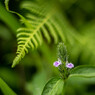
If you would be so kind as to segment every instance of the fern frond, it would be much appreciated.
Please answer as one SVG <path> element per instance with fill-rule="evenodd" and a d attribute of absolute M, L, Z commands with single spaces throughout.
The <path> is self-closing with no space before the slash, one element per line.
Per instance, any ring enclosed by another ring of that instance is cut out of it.
<path fill-rule="evenodd" d="M 24 17 L 17 13 L 16 14 L 20 16 L 22 22 L 25 26 L 26 27 L 19 28 L 17 31 L 17 39 L 18 43 L 17 54 L 16 58 L 14 59 L 12 67 L 13 67 L 17 64 L 18 64 L 20 60 L 24 57 L 27 52 L 28 54 L 28 49 L 30 48 L 34 49 L 38 47 L 38 46 L 42 44 L 43 38 L 42 40 L 42 35 L 46 38 L 49 43 L 51 42 L 51 36 L 54 40 L 54 43 L 57 43 L 59 39 L 59 36 L 63 42 L 65 39 L 64 40 L 64 35 L 62 27 L 56 18 L 57 16 L 57 19 L 61 19 L 63 18 L 59 18 L 58 15 L 61 14 L 58 10 L 58 8 L 54 8 L 58 6 L 55 6 L 52 2 L 42 3 L 43 4 L 32 3 L 27 1 L 23 3 L 21 7 L 25 9 L 26 11 L 27 9 L 27 14 L 24 16 L 26 17 Z M 41 35 L 41 31 L 42 33 Z"/>

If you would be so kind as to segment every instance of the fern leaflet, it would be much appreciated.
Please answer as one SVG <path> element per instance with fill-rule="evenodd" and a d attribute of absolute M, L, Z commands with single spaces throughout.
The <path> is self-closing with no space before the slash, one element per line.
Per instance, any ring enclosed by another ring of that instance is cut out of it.
<path fill-rule="evenodd" d="M 38 47 L 40 45 L 41 45 L 43 40 L 42 35 L 42 33 L 45 38 L 46 38 L 49 43 L 51 42 L 51 36 L 54 40 L 54 43 L 57 43 L 59 39 L 59 38 L 60 37 L 62 41 L 66 40 L 64 39 L 64 35 L 63 32 L 64 34 L 62 27 L 57 19 L 63 19 L 58 17 L 60 17 L 59 15 L 61 14 L 58 10 L 57 6 L 51 2 L 41 3 L 42 4 L 38 3 L 35 3 L 27 1 L 25 3 L 25 0 L 23 4 L 22 2 L 21 8 L 23 8 L 27 11 L 27 15 L 26 13 L 24 18 L 22 15 L 21 15 L 15 12 L 16 14 L 20 16 L 21 20 L 21 21 L 24 25 L 24 27 L 18 29 L 17 32 L 17 39 L 18 43 L 17 54 L 16 58 L 14 59 L 12 67 L 13 67 L 17 64 L 18 64 L 20 60 L 24 57 L 27 52 L 28 54 L 28 49 L 30 48 L 34 49 Z M 59 35 L 59 37 L 57 36 Z"/>

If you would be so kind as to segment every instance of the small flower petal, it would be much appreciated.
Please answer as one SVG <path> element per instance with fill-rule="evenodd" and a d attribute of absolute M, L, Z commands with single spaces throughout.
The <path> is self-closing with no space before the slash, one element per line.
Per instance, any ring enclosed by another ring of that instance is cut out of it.
<path fill-rule="evenodd" d="M 71 69 L 72 68 L 74 67 L 74 64 L 70 63 L 68 63 L 67 62 L 66 67 Z"/>
<path fill-rule="evenodd" d="M 56 67 L 57 67 L 62 64 L 61 62 L 57 61 L 56 61 L 52 64 Z"/>

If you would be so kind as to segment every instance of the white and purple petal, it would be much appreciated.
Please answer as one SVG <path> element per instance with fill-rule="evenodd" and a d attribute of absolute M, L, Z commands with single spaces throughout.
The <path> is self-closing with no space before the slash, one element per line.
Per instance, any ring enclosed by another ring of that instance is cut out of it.
<path fill-rule="evenodd" d="M 74 67 L 74 64 L 70 63 L 68 63 L 67 62 L 66 67 L 71 69 L 72 68 Z"/>
<path fill-rule="evenodd" d="M 60 61 L 56 61 L 52 64 L 56 67 L 57 67 L 62 64 Z"/>

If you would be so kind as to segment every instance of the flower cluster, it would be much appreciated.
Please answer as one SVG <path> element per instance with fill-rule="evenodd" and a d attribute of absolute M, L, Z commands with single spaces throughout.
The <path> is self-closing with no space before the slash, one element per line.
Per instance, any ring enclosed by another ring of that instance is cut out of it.
<path fill-rule="evenodd" d="M 52 64 L 56 67 L 57 67 L 62 64 L 61 61 L 56 61 Z M 70 63 L 66 63 L 66 68 L 69 68 L 70 69 L 74 67 L 74 64 Z"/>
<path fill-rule="evenodd" d="M 55 61 L 53 64 L 56 68 L 57 66 L 61 76 L 64 80 L 67 79 L 70 73 L 70 71 L 73 67 L 74 69 L 74 64 L 68 62 L 68 56 L 66 46 L 65 47 L 64 43 L 59 43 L 58 48 L 58 52 L 57 50 L 58 54 L 57 52 L 58 56 L 58 61 Z"/>

